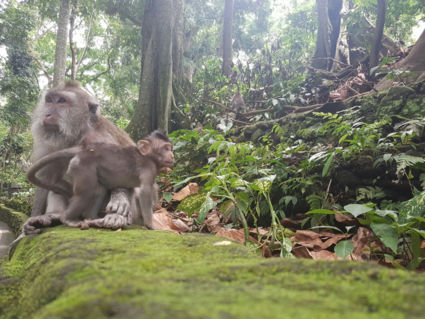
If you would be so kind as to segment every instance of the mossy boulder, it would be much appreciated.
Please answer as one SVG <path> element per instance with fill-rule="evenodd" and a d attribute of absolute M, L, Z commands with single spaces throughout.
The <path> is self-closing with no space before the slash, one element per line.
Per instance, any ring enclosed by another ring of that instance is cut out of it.
<path fill-rule="evenodd" d="M 84 231 L 62 227 L 44 230 L 41 235 L 23 238 L 10 261 L 3 260 L 0 269 L 0 318 L 213 318 L 339 318 L 425 318 L 425 275 L 408 271 L 387 269 L 371 263 L 336 262 L 293 259 L 264 259 L 258 256 L 254 250 L 236 243 L 221 245 L 225 239 L 208 235 L 196 234 L 179 235 L 170 232 L 152 231 L 136 228 L 117 232 L 92 229 Z"/>
<path fill-rule="evenodd" d="M 6 206 L 2 204 L 0 204 L 0 220 L 8 225 L 16 236 L 17 236 L 21 233 L 21 229 L 23 224 L 26 220 L 29 217 L 25 214 L 20 212 Z"/>

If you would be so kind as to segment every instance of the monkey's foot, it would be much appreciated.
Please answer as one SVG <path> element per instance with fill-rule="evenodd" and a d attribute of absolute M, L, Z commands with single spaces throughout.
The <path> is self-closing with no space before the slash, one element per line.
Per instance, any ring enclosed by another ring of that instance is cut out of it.
<path fill-rule="evenodd" d="M 35 234 L 39 234 L 41 231 L 40 227 L 41 228 L 45 227 L 54 226 L 60 224 L 60 215 L 58 214 L 47 214 L 43 215 L 31 217 L 27 220 L 23 226 L 23 233 L 26 235 Z"/>
<path fill-rule="evenodd" d="M 89 227 L 101 228 L 110 229 L 114 229 L 112 230 L 118 229 L 124 227 L 129 224 L 129 219 L 126 217 L 116 214 L 108 214 L 104 217 L 99 219 L 87 220 L 85 221 Z"/>
<path fill-rule="evenodd" d="M 122 215 L 122 216 L 126 217 L 129 215 L 130 209 L 130 194 L 128 190 L 126 189 L 118 189 L 113 191 L 111 195 L 110 200 L 106 207 L 106 212 L 114 214 Z"/>

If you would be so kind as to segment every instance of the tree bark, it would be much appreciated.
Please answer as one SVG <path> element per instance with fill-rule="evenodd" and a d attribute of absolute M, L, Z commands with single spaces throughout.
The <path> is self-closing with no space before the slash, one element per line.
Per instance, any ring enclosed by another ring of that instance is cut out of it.
<path fill-rule="evenodd" d="M 378 0 L 377 14 L 377 18 L 375 30 L 374 39 L 372 44 L 372 48 L 370 58 L 369 64 L 370 68 L 372 68 L 378 65 L 379 56 L 379 52 L 381 48 L 382 39 L 383 35 L 383 31 L 385 23 L 386 13 L 386 1 L 384 0 Z"/>
<path fill-rule="evenodd" d="M 72 80 L 76 80 L 76 75 L 77 71 L 76 64 L 76 55 L 75 44 L 73 41 L 73 36 L 75 17 L 75 13 L 77 4 L 77 0 L 73 0 L 71 12 L 69 20 L 70 21 L 69 36 L 69 43 L 71 54 L 71 78 Z"/>
<path fill-rule="evenodd" d="M 408 55 L 403 59 L 395 64 L 392 69 L 404 71 L 408 72 L 412 72 L 412 76 L 402 78 L 407 83 L 425 81 L 425 29 Z M 393 85 L 393 79 L 383 78 L 374 88 L 379 91 L 385 90 L 389 88 Z M 398 81 L 398 79 L 395 80 Z"/>
<path fill-rule="evenodd" d="M 56 41 L 56 46 L 54 68 L 53 82 L 53 86 L 57 86 L 59 84 L 64 82 L 65 78 L 66 65 L 67 47 L 68 32 L 68 28 L 70 13 L 70 0 L 62 0 L 59 12 L 58 21 L 57 25 L 58 25 Z"/>
<path fill-rule="evenodd" d="M 316 0 L 316 6 L 318 21 L 318 29 L 316 41 L 316 49 L 313 58 L 312 66 L 318 69 L 326 70 L 330 70 L 335 56 L 336 48 L 340 31 L 340 13 L 342 6 L 342 0 Z"/>
<path fill-rule="evenodd" d="M 222 71 L 224 75 L 230 76 L 232 72 L 232 27 L 234 7 L 234 0 L 225 0 L 224 12 L 223 29 L 223 58 Z"/>
<path fill-rule="evenodd" d="M 160 129 L 167 133 L 172 93 L 173 61 L 173 41 L 175 17 L 176 13 L 182 14 L 182 10 L 176 10 L 181 0 L 148 0 L 145 4 L 144 15 L 142 29 L 142 44 L 141 77 L 139 93 L 139 99 L 135 108 L 134 114 L 127 128 L 127 130 L 133 139 L 137 140 L 147 135 L 152 131 L 156 129 Z"/>

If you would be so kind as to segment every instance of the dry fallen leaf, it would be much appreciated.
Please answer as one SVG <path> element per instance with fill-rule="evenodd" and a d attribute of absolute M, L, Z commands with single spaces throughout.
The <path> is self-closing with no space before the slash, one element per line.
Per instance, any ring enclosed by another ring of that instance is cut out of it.
<path fill-rule="evenodd" d="M 213 211 L 208 214 L 206 219 L 204 222 L 209 232 L 215 232 L 215 229 L 219 226 L 220 222 L 220 217 L 217 212 L 213 210 Z"/>
<path fill-rule="evenodd" d="M 292 251 L 291 251 L 294 256 L 298 258 L 301 258 L 312 259 L 312 254 L 311 256 L 310 252 L 307 247 L 303 246 L 296 246 L 294 247 L 293 247 Z"/>
<path fill-rule="evenodd" d="M 155 212 L 152 217 L 153 225 L 154 225 L 154 229 L 159 230 L 167 230 L 177 232 L 185 232 L 189 231 L 189 227 L 182 221 L 179 219 L 173 219 L 171 214 L 166 210 L 166 209 L 162 208 L 160 210 L 156 211 Z"/>
<path fill-rule="evenodd" d="M 245 236 L 244 229 L 240 229 L 236 230 L 237 229 L 232 229 L 220 228 L 216 233 L 215 235 L 227 238 L 232 239 L 241 243 L 245 243 Z"/>
<path fill-rule="evenodd" d="M 182 200 L 190 195 L 199 193 L 198 192 L 199 188 L 197 183 L 190 183 L 178 192 L 173 195 L 173 200 L 178 201 L 182 201 Z"/>
<path fill-rule="evenodd" d="M 294 243 L 305 247 L 314 249 L 315 250 L 319 250 L 323 249 L 322 247 L 323 243 L 321 239 L 320 238 L 320 234 L 317 233 L 312 231 L 306 230 L 298 230 L 295 235 L 291 239 Z"/>
<path fill-rule="evenodd" d="M 354 249 L 351 255 L 353 260 L 359 261 L 360 260 L 369 260 L 370 258 L 371 246 L 371 241 L 373 240 L 374 236 L 373 232 L 370 230 L 364 227 L 359 227 L 358 231 L 357 231 L 356 235 L 353 236 L 352 240 L 354 245 Z"/>
<path fill-rule="evenodd" d="M 316 259 L 331 260 L 337 260 L 341 259 L 337 257 L 334 253 L 327 250 L 323 250 L 319 251 L 310 251 L 310 253 L 313 259 L 318 260 Z"/>

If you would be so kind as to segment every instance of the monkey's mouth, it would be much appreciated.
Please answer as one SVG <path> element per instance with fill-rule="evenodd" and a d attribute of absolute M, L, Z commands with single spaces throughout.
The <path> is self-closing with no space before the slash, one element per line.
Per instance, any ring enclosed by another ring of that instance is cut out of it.
<path fill-rule="evenodd" d="M 170 168 L 172 168 L 174 165 L 174 161 L 168 161 L 164 162 L 165 165 L 163 166 Z"/>
<path fill-rule="evenodd" d="M 59 130 L 59 126 L 56 124 L 47 123 L 43 123 L 43 126 L 46 131 L 53 132 L 58 132 Z"/>

